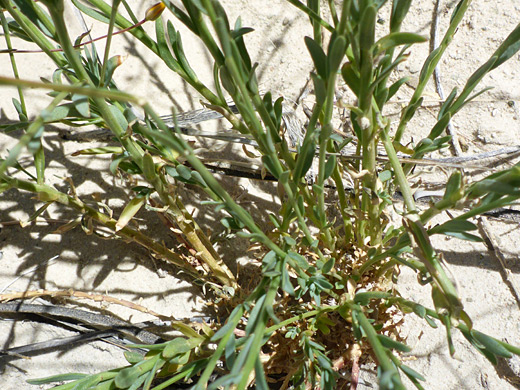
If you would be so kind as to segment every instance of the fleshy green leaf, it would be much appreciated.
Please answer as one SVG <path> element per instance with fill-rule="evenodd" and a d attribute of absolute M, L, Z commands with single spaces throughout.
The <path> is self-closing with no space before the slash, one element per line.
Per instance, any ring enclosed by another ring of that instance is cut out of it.
<path fill-rule="evenodd" d="M 116 232 L 124 228 L 137 213 L 142 207 L 146 202 L 146 197 L 136 196 L 128 202 L 120 216 L 116 224 L 115 229 Z"/>
<path fill-rule="evenodd" d="M 197 346 L 202 342 L 202 339 L 195 338 L 185 339 L 187 338 L 178 337 L 166 343 L 166 347 L 164 349 L 162 353 L 162 357 L 166 359 L 171 359 L 173 356 L 186 353 Z"/>
<path fill-rule="evenodd" d="M 392 295 L 391 294 L 381 291 L 370 291 L 366 292 L 362 292 L 358 293 L 354 296 L 354 302 L 355 302 L 363 306 L 367 306 L 371 299 L 383 299 L 388 298 Z"/>
<path fill-rule="evenodd" d="M 304 37 L 305 43 L 309 51 L 315 67 L 317 73 L 323 80 L 327 79 L 328 72 L 327 65 L 327 58 L 323 50 L 320 45 L 316 43 L 313 39 L 309 37 Z"/>
<path fill-rule="evenodd" d="M 402 32 L 396 32 L 387 35 L 378 40 L 374 45 L 374 55 L 378 55 L 384 52 L 389 49 L 395 48 L 396 46 L 405 45 L 410 45 L 410 44 L 426 42 L 427 38 L 421 35 L 412 33 Z"/>
<path fill-rule="evenodd" d="M 377 336 L 382 345 L 387 348 L 394 349 L 401 352 L 410 352 L 411 348 L 406 345 L 395 340 L 387 336 L 380 334 L 377 335 Z"/>
<path fill-rule="evenodd" d="M 489 351 L 495 355 L 506 358 L 511 358 L 512 356 L 511 352 L 509 351 L 495 339 L 487 335 L 476 330 L 472 330 L 471 335 L 481 344 Z"/>

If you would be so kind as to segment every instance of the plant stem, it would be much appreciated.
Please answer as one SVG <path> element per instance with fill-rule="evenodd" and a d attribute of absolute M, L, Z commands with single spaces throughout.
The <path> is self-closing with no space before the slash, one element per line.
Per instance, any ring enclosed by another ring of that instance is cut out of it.
<path fill-rule="evenodd" d="M 216 277 L 226 285 L 235 285 L 236 281 L 231 273 L 223 268 L 223 264 L 209 242 L 193 219 L 189 216 L 190 221 L 186 222 L 185 220 L 187 216 L 179 209 L 179 202 L 174 200 L 168 192 L 162 181 L 156 176 L 151 182 L 161 198 L 170 208 L 177 218 L 177 223 L 197 252 L 200 253 L 203 259 L 216 273 Z M 73 68 L 83 81 L 87 82 L 90 86 L 94 86 L 93 83 L 82 64 L 78 54 L 70 42 L 68 34 L 63 18 L 63 0 L 56 2 L 51 2 L 47 0 L 48 7 L 54 22 L 63 49 Z M 132 138 L 126 136 L 126 129 L 123 129 L 105 100 L 98 97 L 92 97 L 93 100 L 102 116 L 111 130 L 113 132 L 137 165 L 138 165 L 144 173 L 143 160 L 144 151 Z"/>
<path fill-rule="evenodd" d="M 381 130 L 381 139 L 387 153 L 388 158 L 391 165 L 394 171 L 396 177 L 395 179 L 401 191 L 408 212 L 414 212 L 416 209 L 414 200 L 410 186 L 396 152 L 394 148 L 393 144 L 388 135 L 388 132 L 390 124 Z"/>
<path fill-rule="evenodd" d="M 106 37 L 106 41 L 103 62 L 102 67 L 100 72 L 99 83 L 99 88 L 104 86 L 105 75 L 107 67 L 110 52 L 110 48 L 113 34 L 115 19 L 118 12 L 118 8 L 121 0 L 114 0 L 112 5 L 112 9 L 107 33 Z"/>
<path fill-rule="evenodd" d="M 9 54 L 11 65 L 15 79 L 19 79 L 19 75 L 17 66 L 14 54 L 12 51 L 13 50 L 11 40 L 11 36 L 8 25 L 7 21 L 3 12 L 0 12 L 0 18 L 2 25 L 4 36 L 6 43 L 7 49 L 9 50 Z M 21 86 L 17 86 L 18 93 L 21 107 L 22 107 L 22 111 L 26 117 L 28 117 L 25 102 L 25 100 Z"/>
<path fill-rule="evenodd" d="M 423 92 L 437 65 L 455 35 L 457 28 L 472 0 L 462 0 L 457 6 L 451 18 L 449 26 L 438 48 L 434 51 L 433 51 L 425 62 L 420 73 L 419 82 L 407 107 L 403 109 L 402 114 L 394 139 L 395 142 L 400 142 L 407 124 L 413 115 L 408 115 L 409 111 L 413 110 L 413 106 L 418 102 L 421 97 Z"/>
<path fill-rule="evenodd" d="M 384 373 L 391 373 L 392 377 L 397 380 L 392 380 L 395 389 L 402 390 L 406 390 L 399 379 L 399 374 L 393 363 L 387 356 L 385 347 L 381 343 L 378 338 L 378 335 L 374 328 L 365 316 L 360 307 L 356 312 L 360 325 L 368 339 L 378 363 Z"/>
<path fill-rule="evenodd" d="M 132 229 L 127 226 L 119 230 L 116 229 L 117 220 L 109 217 L 88 206 L 77 198 L 65 194 L 47 185 L 43 185 L 12 178 L 1 174 L 0 179 L 8 184 L 11 188 L 15 188 L 31 192 L 36 193 L 41 201 L 48 202 L 56 202 L 70 207 L 76 210 L 82 214 L 87 215 L 110 229 L 116 234 L 131 241 L 134 241 L 153 252 L 160 257 L 172 263 L 186 272 L 195 278 L 201 278 L 201 274 L 197 271 L 181 257 L 164 246 L 138 231 Z"/>

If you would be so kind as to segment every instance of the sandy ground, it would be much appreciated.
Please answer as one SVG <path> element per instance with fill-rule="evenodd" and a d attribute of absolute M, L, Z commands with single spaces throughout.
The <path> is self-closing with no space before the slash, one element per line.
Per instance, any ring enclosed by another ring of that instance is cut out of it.
<path fill-rule="evenodd" d="M 27 219 L 39 206 L 28 193 L 10 191 L 0 196 L 0 221 L 4 223 L 0 235 L 0 293 L 36 289 L 88 291 L 134 301 L 162 314 L 183 318 L 200 313 L 203 296 L 171 267 L 152 261 L 144 249 L 123 242 L 88 236 L 79 228 L 62 235 L 53 233 L 62 223 L 76 217 L 69 210 L 56 206 L 49 208 L 47 217 L 60 221 L 22 227 L 8 222 Z M 497 249 L 504 255 L 504 269 L 482 244 L 471 244 L 454 239 L 437 238 L 433 241 L 442 251 L 459 284 L 462 300 L 477 329 L 520 346 L 520 310 L 514 287 L 520 284 L 518 256 L 519 231 L 515 222 L 489 220 Z M 263 87 L 290 100 L 295 100 L 304 87 L 311 67 L 303 41 L 303 35 L 311 34 L 307 18 L 283 1 L 271 1 L 267 7 L 262 0 L 223 1 L 232 19 L 241 14 L 243 25 L 255 27 L 255 32 L 246 36 L 252 58 L 260 63 L 259 76 Z M 519 365 L 502 363 L 494 368 L 461 337 L 455 336 L 457 351 L 456 359 L 449 356 L 443 329 L 432 330 L 424 323 L 410 316 L 401 329 L 413 349 L 406 358 L 407 364 L 426 376 L 426 388 L 449 389 L 520 389 Z M 469 154 L 516 145 L 520 128 L 520 55 L 516 56 L 483 80 L 482 86 L 494 87 L 453 119 L 462 151 Z M 514 2 L 480 0 L 473 3 L 441 65 L 443 87 L 446 94 L 454 87 L 462 88 L 467 77 L 485 61 L 520 19 L 520 6 Z M 152 101 L 158 113 L 168 114 L 172 105 L 182 112 L 201 107 L 197 95 L 155 58 L 147 54 L 129 38 L 120 36 L 115 39 L 113 54 L 129 54 L 128 59 L 115 75 L 121 89 L 143 96 Z M 108 171 L 108 158 L 70 157 L 71 152 L 100 144 L 64 141 L 52 130 L 44 139 L 48 164 L 47 181 L 62 189 L 68 188 L 62 177 L 71 178 L 81 199 L 91 199 L 92 194 L 99 193 L 116 212 L 130 193 Z M 25 379 L 69 372 L 97 372 L 126 363 L 120 350 L 106 343 L 96 342 L 34 356 L 30 359 L 0 358 L 1 388 L 6 389 L 28 389 L 39 388 L 25 383 Z M 0 320 L 0 347 L 6 348 L 73 334 L 59 328 L 28 321 L 17 322 Z M 28 79 L 50 78 L 54 68 L 40 54 L 17 55 L 21 77 Z M 429 35 L 434 1 L 415 2 L 403 29 Z M 269 196 L 259 200 L 260 190 L 267 188 L 264 184 L 233 181 L 241 203 L 249 208 L 276 208 Z M 411 74 L 413 80 L 399 92 L 398 99 L 404 99 L 413 93 L 414 80 L 428 51 L 428 44 L 414 48 L 410 57 L 399 69 L 401 75 Z M 211 68 L 201 45 L 181 28 L 191 63 L 204 80 L 209 80 Z M 432 84 L 426 92 L 432 106 L 422 110 L 411 126 L 415 140 L 431 126 L 439 98 Z M 429 290 L 419 286 L 412 272 L 402 271 L 399 288 L 402 294 L 430 306 Z M 81 305 L 102 307 L 132 321 L 141 321 L 151 317 L 125 308 L 82 301 Z M 243 257 L 246 244 L 231 243 L 221 240 L 217 247 L 227 261 Z M 41 91 L 27 91 L 31 115 L 35 115 L 50 101 Z M 0 94 L 4 120 L 17 118 L 10 102 L 17 91 L 5 88 Z M 164 229 L 153 213 L 142 212 L 143 228 L 157 236 Z M 441 33 L 446 27 L 455 1 L 440 1 L 439 26 Z M 15 144 L 20 133 L 0 134 L 0 151 L 3 155 Z M 363 373 L 360 388 L 377 388 L 373 372 L 368 367 Z M 136 15 L 142 15 L 151 2 L 133 2 Z M 1 74 L 10 74 L 7 55 L 0 57 Z M 425 177 L 445 181 L 446 173 L 430 170 Z M 209 224 L 214 216 L 199 212 L 198 217 Z M 388 14 L 381 13 L 382 29 L 388 27 Z M 94 24 L 93 36 L 103 35 L 103 30 Z M 15 47 L 25 47 L 25 43 L 16 41 Z M 223 232 L 219 227 L 213 235 Z"/>

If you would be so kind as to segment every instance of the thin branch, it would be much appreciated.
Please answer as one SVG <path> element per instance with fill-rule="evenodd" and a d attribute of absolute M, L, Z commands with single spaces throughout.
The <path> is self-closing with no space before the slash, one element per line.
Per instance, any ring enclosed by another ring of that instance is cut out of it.
<path fill-rule="evenodd" d="M 516 301 L 518 306 L 520 307 L 520 288 L 512 277 L 510 269 L 507 267 L 506 260 L 498 245 L 497 244 L 489 224 L 485 218 L 479 217 L 478 222 L 479 231 L 481 235 L 484 239 L 485 244 L 488 249 L 489 253 L 496 259 L 501 269 L 501 273 L 505 283 L 507 285 Z"/>

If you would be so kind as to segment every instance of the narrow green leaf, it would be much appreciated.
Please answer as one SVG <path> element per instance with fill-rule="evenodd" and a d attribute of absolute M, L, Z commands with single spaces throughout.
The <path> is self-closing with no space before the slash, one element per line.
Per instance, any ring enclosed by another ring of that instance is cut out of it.
<path fill-rule="evenodd" d="M 207 15 L 207 11 L 203 5 L 200 0 L 190 0 L 190 4 L 191 3 L 196 6 L 198 10 L 202 13 L 206 15 Z"/>
<path fill-rule="evenodd" d="M 298 183 L 305 175 L 311 167 L 315 157 L 316 147 L 316 143 L 312 139 L 308 139 L 302 146 L 298 155 L 295 168 L 293 172 L 293 177 L 295 182 Z"/>
<path fill-rule="evenodd" d="M 122 369 L 115 377 L 115 385 L 120 389 L 126 389 L 130 387 L 142 375 L 150 371 L 154 366 L 156 362 L 161 358 L 159 354 L 153 357 L 138 363 L 133 366 Z"/>
<path fill-rule="evenodd" d="M 362 331 L 359 323 L 358 314 L 357 310 L 351 310 L 352 326 L 353 333 L 356 340 L 361 340 L 362 336 Z"/>
<path fill-rule="evenodd" d="M 408 121 L 413 117 L 417 109 L 421 106 L 424 99 L 425 98 L 421 97 L 413 104 L 407 107 L 403 116 L 403 120 L 407 122 Z"/>
<path fill-rule="evenodd" d="M 433 318 L 429 316 L 425 316 L 424 318 L 429 325 L 433 328 L 436 329 L 438 327 L 437 324 Z"/>
<path fill-rule="evenodd" d="M 388 89 L 388 94 L 386 100 L 387 101 L 391 99 L 398 91 L 402 85 L 406 83 L 411 78 L 407 77 L 403 77 L 392 84 Z"/>
<path fill-rule="evenodd" d="M 129 390 L 138 390 L 141 386 L 146 380 L 148 378 L 149 378 L 151 374 L 153 377 L 153 373 L 151 371 L 150 374 L 144 374 L 135 381 L 128 389 Z"/>
<path fill-rule="evenodd" d="M 377 335 L 377 336 L 382 345 L 387 348 L 394 349 L 401 352 L 410 352 L 411 348 L 406 345 L 395 340 L 387 336 L 380 334 Z"/>
<path fill-rule="evenodd" d="M 154 181 L 157 176 L 156 170 L 155 169 L 156 167 L 152 157 L 147 151 L 143 156 L 142 161 L 142 165 L 143 173 L 146 179 L 151 182 Z"/>
<path fill-rule="evenodd" d="M 497 59 L 493 65 L 492 69 L 496 68 L 516 54 L 520 49 L 520 24 L 518 24 L 516 28 L 510 33 L 504 42 L 500 45 L 495 54 L 498 56 Z"/>
<path fill-rule="evenodd" d="M 403 364 L 402 364 L 398 367 L 409 377 L 411 377 L 417 379 L 417 380 L 426 381 L 426 380 L 421 374 L 409 367 Z"/>
<path fill-rule="evenodd" d="M 297 244 L 296 240 L 293 238 L 289 236 L 285 235 L 283 235 L 282 238 L 288 245 L 293 246 Z"/>
<path fill-rule="evenodd" d="M 278 219 L 274 214 L 270 213 L 269 212 L 268 216 L 271 221 L 275 227 L 275 228 L 279 229 L 281 225 L 279 220 Z"/>
<path fill-rule="evenodd" d="M 174 5 L 168 0 L 163 0 L 165 1 L 162 1 L 175 17 L 180 20 L 183 24 L 191 30 L 194 34 L 199 35 L 199 31 L 197 27 L 193 24 L 191 19 L 189 15 L 178 7 Z"/>
<path fill-rule="evenodd" d="M 351 90 L 356 96 L 358 96 L 360 88 L 360 80 L 359 76 L 353 68 L 353 67 L 352 63 L 348 62 L 342 66 L 341 72 L 344 80 Z"/>
<path fill-rule="evenodd" d="M 324 79 L 320 76 L 314 73 L 311 73 L 311 77 L 313 81 L 314 88 L 316 97 L 316 101 L 318 105 L 322 106 L 325 102 L 327 94 L 327 90 L 326 85 Z"/>
<path fill-rule="evenodd" d="M 181 164 L 180 164 L 176 166 L 176 170 L 177 172 L 180 176 L 181 177 L 186 180 L 190 180 L 192 176 L 192 172 L 194 172 L 189 168 Z"/>
<path fill-rule="evenodd" d="M 165 359 L 171 359 L 173 356 L 186 353 L 197 346 L 202 342 L 202 339 L 196 338 L 192 338 L 188 339 L 180 337 L 178 337 L 166 343 L 166 347 L 164 349 L 161 356 Z"/>
<path fill-rule="evenodd" d="M 466 220 L 450 220 L 429 230 L 429 233 L 434 232 L 433 234 L 439 233 L 443 233 L 447 231 L 458 232 L 463 232 L 468 231 L 477 230 L 477 226 L 471 222 Z"/>
<path fill-rule="evenodd" d="M 421 140 L 416 147 L 415 154 L 416 158 L 430 152 L 436 151 L 443 148 L 448 147 L 448 143 L 451 139 L 451 135 L 437 138 L 433 141 L 428 138 Z"/>
<path fill-rule="evenodd" d="M 129 222 L 133 218 L 146 202 L 146 197 L 137 196 L 129 201 L 125 207 L 118 220 L 115 227 L 116 232 L 124 228 Z"/>
<path fill-rule="evenodd" d="M 335 263 L 335 259 L 332 257 L 325 263 L 321 270 L 324 274 L 326 274 L 330 272 L 330 271 L 333 267 Z"/>
<path fill-rule="evenodd" d="M 167 42 L 168 37 L 167 37 L 164 29 L 163 18 L 159 17 L 155 22 L 155 27 L 157 43 L 157 47 L 159 52 L 159 55 L 168 67 L 173 70 L 180 70 L 181 68 L 179 62 L 173 56 L 169 46 Z"/>
<path fill-rule="evenodd" d="M 506 358 L 510 358 L 513 356 L 510 351 L 509 351 L 495 339 L 487 335 L 476 330 L 472 330 L 471 335 L 489 351 L 495 355 Z"/>
<path fill-rule="evenodd" d="M 426 314 L 426 308 L 423 306 L 419 304 L 415 304 L 413 307 L 413 312 L 421 318 L 425 318 Z"/>
<path fill-rule="evenodd" d="M 336 73 L 345 55 L 347 43 L 347 40 L 342 36 L 333 35 L 333 39 L 332 37 L 328 55 L 328 70 L 329 74 Z"/>
<path fill-rule="evenodd" d="M 105 86 L 109 86 L 112 81 L 113 75 L 116 69 L 123 63 L 124 59 L 121 55 L 117 55 L 108 59 L 107 63 L 105 76 L 103 81 Z M 87 115 L 83 115 L 87 117 L 89 116 Z M 87 102 L 88 104 L 88 99 Z"/>
<path fill-rule="evenodd" d="M 225 347 L 225 351 L 224 352 L 226 367 L 230 370 L 231 370 L 234 364 L 236 357 L 236 338 L 234 334 L 232 334 L 227 343 Z"/>
<path fill-rule="evenodd" d="M 273 162 L 270 156 L 266 155 L 263 155 L 261 159 L 262 159 L 262 161 L 265 166 L 274 177 L 278 179 L 277 171 L 276 166 Z"/>
<path fill-rule="evenodd" d="M 329 178 L 332 174 L 336 166 L 336 155 L 330 155 L 325 164 L 324 174 L 324 178 L 325 180 Z"/>
<path fill-rule="evenodd" d="M 440 108 L 439 111 L 437 118 L 439 119 L 443 117 L 444 115 L 449 109 L 455 98 L 457 94 L 457 88 L 455 87 L 450 94 L 443 103 Z"/>
<path fill-rule="evenodd" d="M 97 10 L 94 9 L 87 6 L 82 2 L 78 0 L 72 0 L 72 3 L 83 13 L 102 23 L 107 24 L 110 22 L 110 19 L 106 16 Z"/>
<path fill-rule="evenodd" d="M 124 152 L 124 148 L 120 147 L 112 146 L 114 147 L 108 146 L 105 147 L 91 148 L 80 150 L 76 152 L 73 153 L 72 156 L 85 155 L 90 155 L 111 154 L 120 154 Z"/>
<path fill-rule="evenodd" d="M 268 390 L 270 389 L 267 383 L 264 372 L 262 363 L 259 357 L 255 361 L 254 365 L 255 371 L 255 381 L 256 389 L 261 390 Z"/>
<path fill-rule="evenodd" d="M 377 9 L 375 5 L 371 5 L 366 7 L 362 15 L 360 24 L 359 33 L 359 45 L 361 50 L 369 51 L 372 46 L 373 46 L 375 38 L 375 26 L 377 13 Z"/>
<path fill-rule="evenodd" d="M 327 58 L 321 46 L 317 43 L 310 37 L 305 37 L 304 39 L 316 69 L 317 74 L 324 80 L 326 80 L 328 75 Z"/>
<path fill-rule="evenodd" d="M 468 341 L 481 353 L 495 366 L 498 362 L 496 356 L 492 353 L 474 338 L 470 331 L 466 329 L 460 329 L 461 332 Z"/>
<path fill-rule="evenodd" d="M 264 304 L 266 298 L 266 294 L 263 294 L 255 303 L 255 305 L 251 311 L 248 320 L 245 330 L 247 335 L 250 335 L 252 331 L 255 327 L 257 321 L 262 321 L 262 317 L 265 315 L 265 311 Z M 280 274 L 279 271 L 271 271 L 279 274 L 272 276 L 277 276 Z"/>
<path fill-rule="evenodd" d="M 405 17 L 409 10 L 412 0 L 394 0 L 392 3 L 392 10 L 390 20 L 390 30 L 393 32 L 398 31 Z"/>
<path fill-rule="evenodd" d="M 292 251 L 288 251 L 288 257 L 294 261 L 298 266 L 300 268 L 304 270 L 306 270 L 309 268 L 309 264 L 307 260 L 301 255 L 297 253 Z"/>
<path fill-rule="evenodd" d="M 132 351 L 124 351 L 124 356 L 127 361 L 132 364 L 138 363 L 144 359 L 144 356 L 140 353 Z"/>
<path fill-rule="evenodd" d="M 188 351 L 183 354 L 178 354 L 169 360 L 168 359 L 168 363 L 172 364 L 183 365 L 189 362 L 192 350 Z"/>
<path fill-rule="evenodd" d="M 93 375 L 83 379 L 76 383 L 72 390 L 87 390 L 99 384 L 101 380 L 99 373 L 98 375 Z"/>
<path fill-rule="evenodd" d="M 229 316 L 227 320 L 225 325 L 220 328 L 211 338 L 212 343 L 213 342 L 217 341 L 226 335 L 226 334 L 234 329 L 236 325 L 236 321 L 241 317 L 244 309 L 243 305 L 239 305 L 235 307 L 235 308 Z"/>
<path fill-rule="evenodd" d="M 277 256 L 275 252 L 271 251 L 266 254 L 262 260 L 262 269 L 266 271 L 274 268 L 275 263 L 276 265 Z"/>
<path fill-rule="evenodd" d="M 69 116 L 72 106 L 71 104 L 67 103 L 68 104 L 63 104 L 55 108 L 52 112 L 48 112 L 47 110 L 43 110 L 40 115 L 42 116 L 42 118 L 46 123 L 57 122 Z"/>
<path fill-rule="evenodd" d="M 452 113 L 448 112 L 440 119 L 438 121 L 431 130 L 429 136 L 428 134 L 428 138 L 432 139 L 432 140 L 438 137 L 444 130 L 448 125 L 451 119 L 451 114 Z"/>
<path fill-rule="evenodd" d="M 237 219 L 233 217 L 225 217 L 220 220 L 223 226 L 230 230 L 238 230 L 243 229 L 245 225 Z"/>
<path fill-rule="evenodd" d="M 123 130 L 126 131 L 128 128 L 128 122 L 124 115 L 119 108 L 114 105 L 110 105 L 109 108 L 112 113 Z"/>
<path fill-rule="evenodd" d="M 355 302 L 363 306 L 367 306 L 371 299 L 384 299 L 388 298 L 392 295 L 391 294 L 381 291 L 370 291 L 366 292 L 362 292 L 358 293 L 354 296 L 354 302 Z"/>
<path fill-rule="evenodd" d="M 285 264 L 284 264 L 282 272 L 282 289 L 287 293 L 292 296 L 296 295 L 295 294 L 294 288 L 290 280 L 289 274 Z"/>
<path fill-rule="evenodd" d="M 409 45 L 417 43 L 422 43 L 427 41 L 428 39 L 421 35 L 413 33 L 401 32 L 395 32 L 387 35 L 378 40 L 373 47 L 375 57 L 388 50 L 396 47 L 402 45 Z"/>
<path fill-rule="evenodd" d="M 42 378 L 32 379 L 28 379 L 26 382 L 33 385 L 41 385 L 50 383 L 54 382 L 67 381 L 73 381 L 83 379 L 90 374 L 76 373 L 68 373 L 66 374 L 60 374 Z"/>

